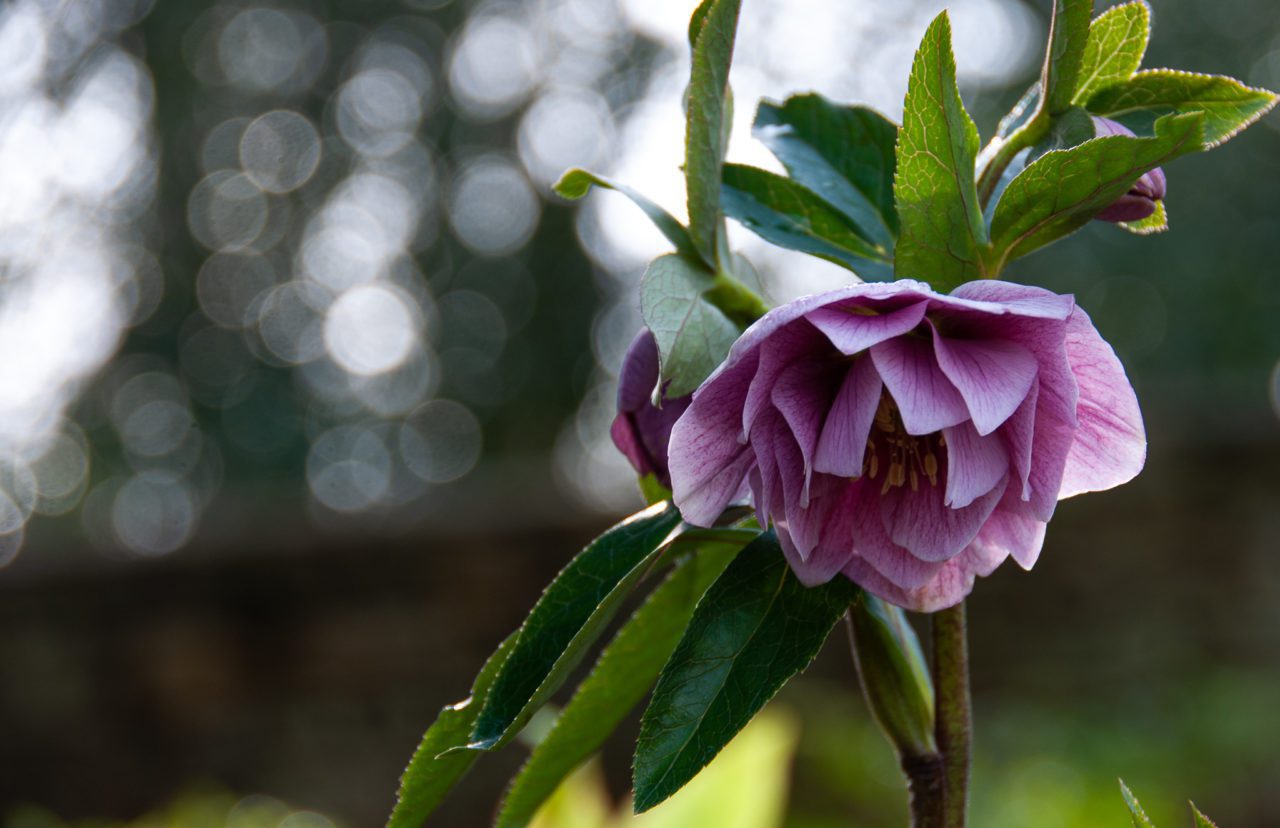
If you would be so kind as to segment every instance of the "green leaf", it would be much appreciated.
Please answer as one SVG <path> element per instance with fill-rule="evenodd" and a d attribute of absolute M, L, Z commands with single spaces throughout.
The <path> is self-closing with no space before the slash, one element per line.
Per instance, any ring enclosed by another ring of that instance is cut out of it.
<path fill-rule="evenodd" d="M 728 119 L 728 78 L 741 0 L 715 0 L 710 5 L 704 4 L 695 12 L 694 20 L 702 19 L 693 47 L 691 77 L 688 92 L 685 171 L 687 186 L 689 229 L 694 248 L 707 263 L 716 263 L 726 251 L 721 251 L 720 179 L 724 156 L 724 132 Z"/>
<path fill-rule="evenodd" d="M 1150 235 L 1166 231 L 1168 227 L 1167 213 L 1163 200 L 1156 200 L 1155 205 L 1155 212 L 1146 218 L 1136 221 L 1119 223 L 1120 227 L 1137 235 Z"/>
<path fill-rule="evenodd" d="M 1054 116 L 1066 110 L 1071 104 L 1081 78 L 1081 69 L 1090 33 L 1090 19 L 1092 15 L 1093 0 L 1055 0 L 1048 47 L 1040 85 L 1045 92 L 1045 103 L 1048 114 Z"/>
<path fill-rule="evenodd" d="M 536 747 L 510 787 L 496 822 L 498 828 L 519 828 L 527 824 L 548 797 L 572 770 L 592 755 L 646 693 L 679 640 L 700 598 L 738 552 L 739 545 L 709 544 L 683 562 L 622 627 L 564 709 L 545 739 Z"/>
<path fill-rule="evenodd" d="M 896 275 L 900 278 L 919 278 L 944 291 L 981 275 L 980 251 L 987 239 L 974 180 L 974 164 L 978 146 L 978 130 L 964 108 L 956 85 L 949 19 L 945 11 L 931 23 L 916 54 L 905 101 L 904 122 L 897 143 L 897 166 L 894 193 L 902 231 L 895 250 Z"/>
<path fill-rule="evenodd" d="M 898 126 L 878 113 L 864 107 L 839 105 L 817 94 L 791 96 L 781 105 L 765 101 L 760 104 L 753 126 L 753 135 L 781 161 L 792 179 L 820 196 L 831 205 L 842 212 L 873 242 L 886 248 L 891 248 L 899 226 L 894 203 L 895 148 Z"/>
<path fill-rule="evenodd" d="M 1096 127 L 1091 116 L 1083 107 L 1073 106 L 1052 120 L 1051 126 L 1045 136 L 1031 148 L 1027 161 L 1028 165 L 1047 152 L 1072 148 L 1096 137 Z"/>
<path fill-rule="evenodd" d="M 805 588 L 793 574 L 772 531 L 761 536 L 742 551 L 699 603 L 687 630 L 663 671 L 643 719 L 634 762 L 635 811 L 640 814 L 665 800 L 698 774 L 786 681 L 810 663 L 858 590 L 849 580 L 839 577 L 820 587 Z"/>
<path fill-rule="evenodd" d="M 812 254 L 852 269 L 864 278 L 888 279 L 893 277 L 887 251 L 864 238 L 846 216 L 813 192 L 792 180 L 758 168 L 729 164 L 724 167 L 723 208 L 726 214 L 771 243 L 786 248 Z"/>
<path fill-rule="evenodd" d="M 502 666 L 473 728 L 471 748 L 488 750 L 505 743 L 527 723 L 530 716 L 548 699 L 582 658 L 586 649 L 598 636 L 639 579 L 650 569 L 662 545 L 680 525 L 680 513 L 671 503 L 655 505 L 619 523 L 592 542 L 567 565 L 548 586 L 523 625 L 511 655 Z"/>
<path fill-rule="evenodd" d="M 715 277 L 701 265 L 675 253 L 656 258 L 649 266 L 641 282 L 641 312 L 645 323 L 653 333 L 658 346 L 662 379 L 670 382 L 665 391 L 667 397 L 673 399 L 691 393 L 723 360 L 741 330 L 722 311 L 706 299 L 704 294 L 716 287 Z"/>
<path fill-rule="evenodd" d="M 618 192 L 632 200 L 650 219 L 679 252 L 696 258 L 698 254 L 686 228 L 666 210 L 645 196 L 631 188 L 579 168 L 574 168 L 565 172 L 553 186 L 553 190 L 562 197 L 573 200 L 581 199 L 594 185 Z"/>
<path fill-rule="evenodd" d="M 1131 814 L 1133 824 L 1134 828 L 1156 828 L 1146 814 L 1138 800 L 1122 779 L 1119 782 L 1122 795 Z"/>
<path fill-rule="evenodd" d="M 480 754 L 473 751 L 456 750 L 468 744 L 474 722 L 498 672 L 515 645 L 517 634 L 512 634 L 497 649 L 484 664 L 475 680 L 469 697 L 461 702 L 444 707 L 435 721 L 425 733 L 402 777 L 396 804 L 388 822 L 388 828 L 418 828 L 469 769 Z"/>
<path fill-rule="evenodd" d="M 1196 151 L 1200 144 L 1203 115 L 1195 114 L 1169 116 L 1155 123 L 1155 136 L 1142 138 L 1122 136 L 1101 137 L 1069 149 L 1047 153 L 1026 168 L 1009 184 L 996 208 L 992 222 L 991 273 L 999 273 L 1007 262 L 1079 229 L 1128 190 L 1142 174 L 1185 153 Z"/>
<path fill-rule="evenodd" d="M 1193 814 L 1196 828 L 1217 828 L 1217 825 L 1200 811 L 1193 802 L 1189 802 Z"/>
<path fill-rule="evenodd" d="M 688 41 L 691 48 L 695 47 L 708 13 L 717 0 L 702 0 L 691 16 L 688 28 Z"/>
<path fill-rule="evenodd" d="M 1085 104 L 1094 93 L 1109 86 L 1129 80 L 1139 68 L 1147 47 L 1150 31 L 1150 12 L 1144 0 L 1134 0 L 1128 3 L 1111 8 L 1091 22 L 1075 91 L 1071 99 L 1071 104 Z"/>
<path fill-rule="evenodd" d="M 1220 145 L 1260 118 L 1276 104 L 1277 96 L 1268 90 L 1249 87 L 1230 77 L 1160 69 L 1139 72 L 1127 81 L 1099 91 L 1089 99 L 1088 108 L 1091 112 L 1114 119 L 1140 134 L 1149 133 L 1153 121 L 1167 114 L 1201 112 L 1205 113 L 1203 147 L 1207 149 Z"/>

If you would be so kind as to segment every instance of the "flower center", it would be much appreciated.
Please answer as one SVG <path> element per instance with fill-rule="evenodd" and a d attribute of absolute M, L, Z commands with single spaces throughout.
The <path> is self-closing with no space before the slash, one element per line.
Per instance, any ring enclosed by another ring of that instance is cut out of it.
<path fill-rule="evenodd" d="M 884 471 L 881 494 L 887 493 L 889 489 L 909 485 L 912 491 L 918 491 L 920 478 L 925 478 L 930 486 L 937 485 L 940 467 L 938 458 L 946 444 L 944 435 L 939 432 L 921 436 L 910 435 L 906 431 L 896 405 L 885 389 L 882 393 L 867 444 L 862 472 L 868 479 L 875 479 Z"/>

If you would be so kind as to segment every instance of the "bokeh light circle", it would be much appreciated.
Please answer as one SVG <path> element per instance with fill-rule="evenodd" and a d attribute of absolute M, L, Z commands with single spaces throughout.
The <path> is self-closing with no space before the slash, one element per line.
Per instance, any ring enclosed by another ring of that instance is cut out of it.
<path fill-rule="evenodd" d="M 291 110 L 277 110 L 260 115 L 245 128 L 239 143 L 239 158 L 245 173 L 257 186 L 270 193 L 282 193 L 289 192 L 305 184 L 315 172 L 321 157 L 321 144 L 319 134 L 307 118 Z"/>

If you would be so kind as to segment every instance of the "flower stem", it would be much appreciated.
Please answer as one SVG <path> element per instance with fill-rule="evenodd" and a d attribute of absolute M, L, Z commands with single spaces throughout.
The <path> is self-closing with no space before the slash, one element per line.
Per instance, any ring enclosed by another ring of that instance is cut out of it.
<path fill-rule="evenodd" d="M 933 670 L 936 692 L 935 736 L 942 759 L 944 818 L 940 824 L 946 828 L 964 828 L 966 820 L 971 734 L 971 710 L 965 604 L 962 602 L 954 607 L 934 613 L 932 622 L 933 644 Z"/>

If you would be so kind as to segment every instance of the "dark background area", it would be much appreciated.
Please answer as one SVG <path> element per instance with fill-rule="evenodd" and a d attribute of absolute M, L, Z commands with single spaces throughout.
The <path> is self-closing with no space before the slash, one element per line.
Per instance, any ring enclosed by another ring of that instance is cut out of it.
<path fill-rule="evenodd" d="M 466 695 L 474 671 L 578 547 L 639 501 L 605 434 L 616 363 L 637 322 L 633 290 L 644 263 L 644 218 L 595 196 L 581 209 L 549 196 L 550 168 L 580 162 L 634 172 L 679 150 L 679 120 L 638 128 L 657 106 L 678 107 L 681 45 L 666 35 L 692 3 L 535 2 L 57 3 L 28 0 L 0 8 L 0 99 L 0 328 L 42 334 L 6 359 L 19 368 L 54 350 L 51 330 L 92 350 L 75 371 L 0 375 L 0 780 L 0 818 L 15 826 L 134 820 L 196 790 L 234 803 L 256 793 L 284 800 L 273 827 L 297 807 L 347 826 L 379 825 L 390 808 L 398 775 L 437 709 Z M 1168 168 L 1171 233 L 1142 238 L 1097 225 L 1018 264 L 1008 278 L 1074 293 L 1124 360 L 1144 407 L 1151 447 L 1147 470 L 1129 487 L 1062 503 L 1034 573 L 1007 566 L 978 584 L 970 604 L 976 716 L 975 825 L 1125 825 L 1115 777 L 1124 776 L 1160 825 L 1186 824 L 1187 797 L 1225 826 L 1280 825 L 1280 564 L 1275 538 L 1280 532 L 1280 280 L 1273 246 L 1280 235 L 1280 130 L 1274 114 L 1224 148 Z M 841 635 L 834 635 L 814 668 L 778 698 L 802 722 L 787 825 L 900 825 L 905 809 L 888 750 L 866 717 Z M 1263 0 L 1156 1 L 1148 64 L 1230 74 L 1256 85 L 1280 88 L 1280 21 Z M 737 107 L 809 88 L 848 98 L 893 62 L 885 31 L 911 48 L 940 3 L 829 3 L 804 12 L 868 22 L 833 59 L 868 69 L 829 88 L 788 74 L 829 43 L 779 27 L 791 50 L 740 49 Z M 1025 66 L 966 71 L 965 29 L 998 40 L 997 23 L 1024 25 L 1039 51 L 1046 3 L 977 0 L 953 4 L 962 83 L 985 136 L 1033 73 Z M 60 278 L 58 253 L 114 261 L 105 313 L 82 287 L 69 313 L 42 310 L 31 292 Z M 481 825 L 521 756 L 516 746 L 481 763 L 440 816 L 439 825 Z M 766 254 L 741 235 L 778 299 L 840 276 L 797 259 Z M 611 789 L 625 794 L 630 745 L 625 727 L 604 755 Z M 785 2 L 746 2 L 743 27 L 772 25 Z M 21 379 L 61 390 L 32 416 Z M 21 156 L 24 125 L 47 137 L 48 156 Z M 52 175 L 86 158 L 100 161 L 97 178 Z M 250 125 L 278 110 L 293 115 L 265 138 Z M 82 121 L 58 120 L 84 98 L 102 104 Z M 899 101 L 906 74 L 883 78 Z M 754 152 L 740 128 L 732 152 Z M 46 212 L 19 209 L 24 192 Z"/>

